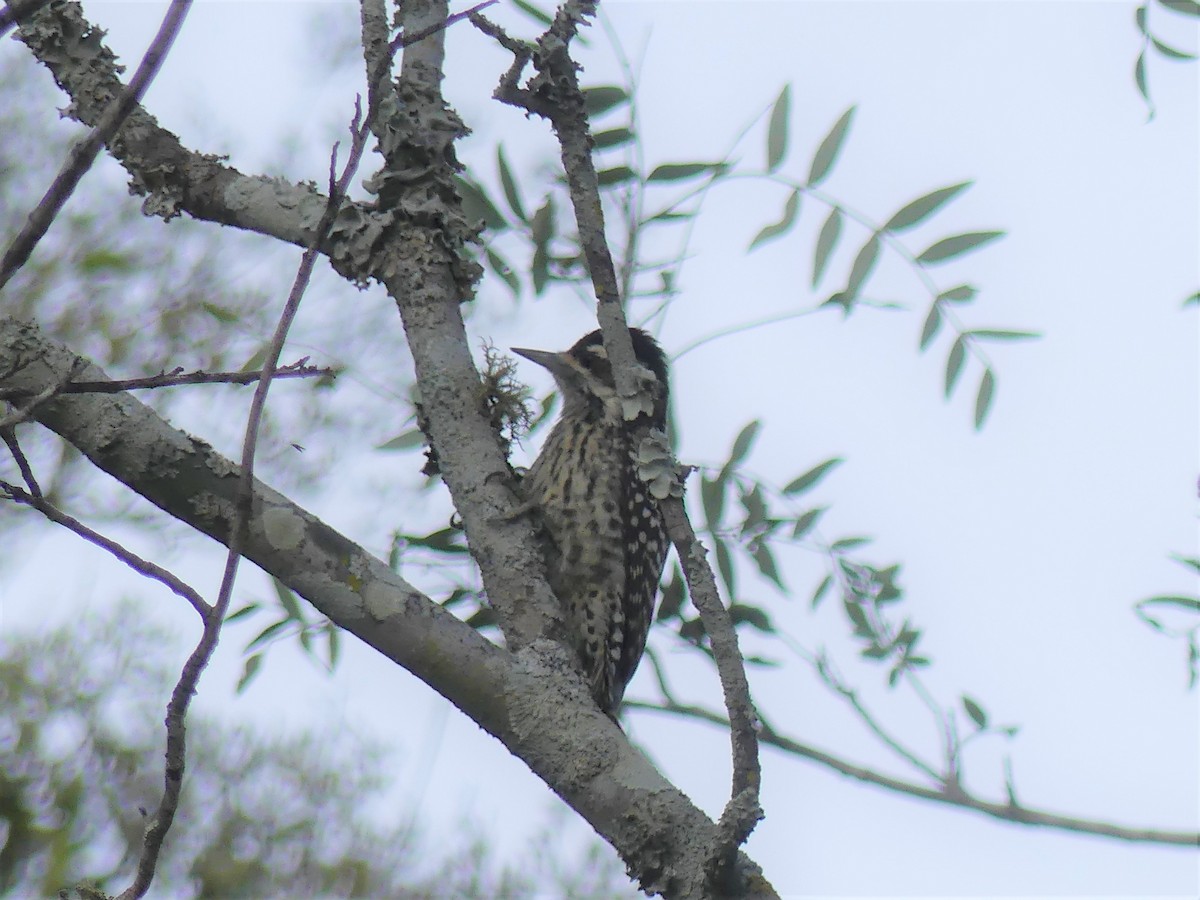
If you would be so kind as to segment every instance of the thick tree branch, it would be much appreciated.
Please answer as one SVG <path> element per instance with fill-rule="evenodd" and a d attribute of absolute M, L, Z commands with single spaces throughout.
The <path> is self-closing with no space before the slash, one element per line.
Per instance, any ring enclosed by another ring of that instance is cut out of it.
<path fill-rule="evenodd" d="M 551 26 L 532 49 L 514 41 L 480 15 L 472 21 L 514 53 L 514 65 L 501 80 L 495 96 L 502 101 L 549 119 L 558 139 L 581 244 L 598 302 L 597 313 L 620 395 L 636 399 L 640 392 L 636 378 L 636 361 L 619 292 L 619 285 L 606 234 L 598 179 L 591 152 L 593 143 L 582 91 L 577 78 L 578 67 L 568 52 L 579 25 L 595 14 L 595 0 L 569 0 L 561 5 Z M 687 517 L 681 498 L 670 496 L 660 500 L 667 529 L 683 565 L 690 592 L 709 634 L 732 726 L 733 784 L 731 797 L 719 824 L 719 841 L 712 847 L 714 883 L 737 883 L 732 871 L 737 849 L 762 817 L 759 796 L 761 775 L 757 744 L 757 723 L 735 629 L 719 597 L 712 571 Z M 524 88 L 518 83 L 527 57 L 537 71 Z"/>
<path fill-rule="evenodd" d="M 717 827 L 647 761 L 596 707 L 560 645 L 546 641 L 516 655 L 504 652 L 410 586 L 384 563 L 256 479 L 243 554 L 313 604 L 318 611 L 430 685 L 500 741 L 584 817 L 630 862 L 644 889 L 674 897 L 708 896 L 704 869 Z M 70 442 L 98 466 L 174 517 L 224 544 L 228 541 L 236 497 L 237 466 L 204 443 L 176 430 L 131 395 L 77 394 L 55 397 L 33 410 L 32 417 Z M 0 316 L 0 374 L 0 387 L 35 394 L 57 380 L 79 360 L 68 348 L 42 334 L 34 325 Z M 85 361 L 82 374 L 90 380 L 107 380 L 104 371 Z M 741 866 L 751 884 L 758 867 L 742 856 Z"/>

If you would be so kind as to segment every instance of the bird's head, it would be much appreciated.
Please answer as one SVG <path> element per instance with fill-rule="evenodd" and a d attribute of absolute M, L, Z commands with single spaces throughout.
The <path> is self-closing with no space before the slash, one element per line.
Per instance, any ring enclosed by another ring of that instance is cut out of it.
<path fill-rule="evenodd" d="M 564 417 L 579 415 L 608 416 L 624 422 L 620 399 L 615 388 L 612 368 L 600 331 L 596 330 L 583 337 L 567 351 L 555 352 L 512 347 L 515 353 L 546 368 L 553 375 L 562 395 Z M 665 429 L 669 388 L 666 356 L 652 336 L 639 328 L 629 328 L 637 362 L 647 371 L 645 388 L 651 399 L 653 411 L 649 416 L 650 425 Z M 644 414 L 628 424 L 638 425 Z"/>

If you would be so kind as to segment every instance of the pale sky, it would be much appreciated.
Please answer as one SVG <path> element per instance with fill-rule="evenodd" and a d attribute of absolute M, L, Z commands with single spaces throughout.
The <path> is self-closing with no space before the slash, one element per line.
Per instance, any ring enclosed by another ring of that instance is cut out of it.
<path fill-rule="evenodd" d="M 820 529 L 826 539 L 867 533 L 878 540 L 864 555 L 880 565 L 903 561 L 904 611 L 926 631 L 921 648 L 936 660 L 927 682 L 948 705 L 964 691 L 980 699 L 997 722 L 1022 726 L 1013 743 L 985 742 L 967 753 L 967 784 L 989 799 L 1003 800 L 1002 753 L 1012 753 L 1020 799 L 1033 807 L 1140 827 L 1200 828 L 1200 713 L 1197 692 L 1185 692 L 1184 646 L 1156 635 L 1134 618 L 1133 603 L 1151 594 L 1196 593 L 1196 581 L 1167 554 L 1196 554 L 1197 310 L 1180 305 L 1200 285 L 1199 66 L 1150 57 L 1148 76 L 1158 115 L 1150 124 L 1131 75 L 1140 44 L 1132 2 L 606 3 L 605 10 L 641 73 L 640 113 L 647 165 L 712 159 L 790 83 L 793 127 L 783 174 L 803 180 L 815 146 L 849 105 L 858 109 L 838 166 L 822 188 L 879 221 L 928 190 L 970 179 L 976 184 L 902 241 L 913 252 L 957 231 L 1007 230 L 1005 239 L 930 271 L 942 289 L 967 281 L 981 288 L 977 301 L 959 312 L 966 327 L 1041 331 L 1041 340 L 987 347 L 998 377 L 995 404 L 981 434 L 970 427 L 978 364 L 969 363 L 955 397 L 942 400 L 942 375 L 951 338 L 945 331 L 923 356 L 915 348 L 928 301 L 909 268 L 885 255 L 865 293 L 906 305 L 906 311 L 829 312 L 715 341 L 681 359 L 672 372 L 684 462 L 720 462 L 741 427 L 757 416 L 765 425 L 747 468 L 778 485 L 831 455 L 847 459 L 807 500 L 832 506 Z M 785 896 L 1192 896 L 1200 893 L 1196 853 L 1030 829 L 860 786 L 817 766 L 764 748 L 764 820 L 746 847 Z M 270 726 L 348 729 L 396 744 L 400 809 L 418 803 L 422 826 L 451 833 L 466 819 L 489 825 L 511 859 L 558 801 L 494 740 L 405 672 L 357 645 L 331 680 L 282 647 L 244 696 L 231 695 L 250 627 L 229 633 L 197 699 L 202 708 Z M 286 176 L 325 182 L 331 126 L 347 120 L 358 82 L 344 73 L 318 78 L 328 52 L 307 29 L 313 14 L 356 22 L 357 4 L 198 2 L 146 105 L 192 149 L 227 153 L 242 172 L 266 171 L 299 134 Z M 669 353 L 732 325 L 812 305 L 840 286 L 864 234 L 848 227 L 820 294 L 809 290 L 812 250 L 826 210 L 807 199 L 794 232 L 748 255 L 745 247 L 784 208 L 784 188 L 741 180 L 712 191 L 661 338 Z M 555 155 L 548 129 L 486 99 L 507 59 L 463 24 L 449 38 L 447 95 L 475 133 L 459 156 L 494 187 L 496 139 L 529 184 Z M 752 596 L 804 647 L 829 646 L 889 725 L 927 752 L 935 739 L 920 708 L 902 693 L 878 689 L 883 675 L 857 666 L 836 601 L 810 615 L 807 599 L 824 571 L 813 553 L 779 553 L 794 600 L 755 584 Z M 781 729 L 842 757 L 908 777 L 800 664 L 752 676 L 757 703 Z M 112 563 L 61 534 L 43 541 L 3 592 L 6 624 L 70 614 L 85 582 L 91 604 L 131 581 Z M 714 816 L 727 798 L 728 738 L 715 729 L 634 713 L 629 729 L 673 781 Z M 525 303 L 511 322 L 506 287 L 485 281 L 476 328 L 498 344 L 565 348 L 589 327 L 585 309 L 566 291 Z M 158 23 L 163 4 L 90 2 L 84 7 L 131 69 Z M 316 509 L 358 541 L 381 552 L 396 520 L 334 491 Z M 684 696 L 717 706 L 715 678 L 659 636 Z M 215 585 L 221 557 L 203 538 L 172 558 L 181 573 Z M 409 480 L 418 457 L 374 454 L 347 450 L 348 466 Z M 1196 52 L 1196 25 L 1153 5 L 1150 26 L 1168 43 Z M 586 84 L 612 83 L 620 74 L 597 28 L 583 60 Z M 734 154 L 746 166 L 761 165 L 765 123 L 759 123 Z M 270 592 L 249 566 L 240 577 L 246 594 Z M 641 671 L 629 695 L 653 698 L 653 681 Z M 527 20 L 505 9 L 494 16 L 528 36 Z M 779 647 L 746 636 L 749 648 L 784 658 Z M 358 303 L 390 303 L 378 289 L 356 297 Z M 291 275 L 282 271 L 274 291 L 284 297 Z M 44 572 L 49 558 L 75 562 Z M 542 372 L 522 371 L 541 390 Z"/>

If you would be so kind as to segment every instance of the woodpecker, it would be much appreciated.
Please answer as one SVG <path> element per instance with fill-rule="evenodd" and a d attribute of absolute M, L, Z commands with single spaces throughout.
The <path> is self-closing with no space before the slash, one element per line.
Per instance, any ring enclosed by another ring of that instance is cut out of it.
<path fill-rule="evenodd" d="M 629 328 L 637 362 L 649 373 L 644 386 L 652 406 L 630 421 L 625 418 L 600 330 L 589 333 L 563 353 L 513 347 L 514 352 L 548 370 L 556 381 L 563 405 L 560 417 L 520 486 L 527 505 L 538 512 L 545 535 L 548 582 L 562 606 L 578 665 L 599 707 L 615 720 L 627 686 L 643 654 L 669 544 L 658 503 L 638 475 L 633 431 L 644 424 L 666 430 L 668 377 L 666 356 L 653 338 L 641 329 Z"/>

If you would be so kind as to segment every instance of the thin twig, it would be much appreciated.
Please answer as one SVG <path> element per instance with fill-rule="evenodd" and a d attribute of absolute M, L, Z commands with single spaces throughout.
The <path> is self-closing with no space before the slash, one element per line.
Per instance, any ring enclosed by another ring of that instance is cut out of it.
<path fill-rule="evenodd" d="M 192 0 L 173 0 L 157 32 L 128 86 L 110 106 L 86 138 L 74 146 L 59 173 L 39 204 L 30 214 L 25 226 L 8 247 L 0 264 L 0 290 L 25 263 L 95 160 L 102 146 L 111 140 L 131 111 L 135 108 L 164 61 L 190 7 Z"/>
<path fill-rule="evenodd" d="M 1009 803 L 996 803 L 980 799 L 961 791 L 948 792 L 900 780 L 848 762 L 776 731 L 764 720 L 759 739 L 765 744 L 823 765 L 849 777 L 906 795 L 984 814 L 1003 821 L 1108 837 L 1134 842 L 1196 847 L 1200 847 L 1200 833 L 1135 828 L 1092 820 L 1081 819 Z M 672 704 L 656 704 L 628 699 L 625 705 L 630 708 L 659 712 L 711 723 L 722 728 L 729 728 L 728 718 L 699 706 Z"/>
<path fill-rule="evenodd" d="M 36 498 L 41 498 L 43 494 L 29 463 L 17 440 L 14 426 L 0 428 L 0 434 L 14 459 L 30 494 Z"/>
<path fill-rule="evenodd" d="M 246 385 L 260 381 L 264 371 L 224 372 L 211 373 L 203 371 L 186 372 L 180 367 L 169 372 L 163 372 L 158 375 L 131 379 L 105 381 L 71 382 L 64 385 L 60 393 L 118 393 L 130 390 L 150 389 L 185 385 L 208 384 L 225 384 Z M 281 367 L 271 376 L 275 379 L 286 378 L 337 377 L 334 368 L 308 365 L 306 357 L 297 362 Z"/>
<path fill-rule="evenodd" d="M 0 496 L 36 510 L 50 520 L 68 529 L 89 542 L 105 550 L 138 573 L 161 583 L 188 602 L 206 623 L 209 619 L 212 609 L 195 590 L 169 571 L 154 563 L 138 556 L 115 541 L 95 531 L 59 509 L 43 497 L 24 490 L 7 482 L 0 481 Z"/>

